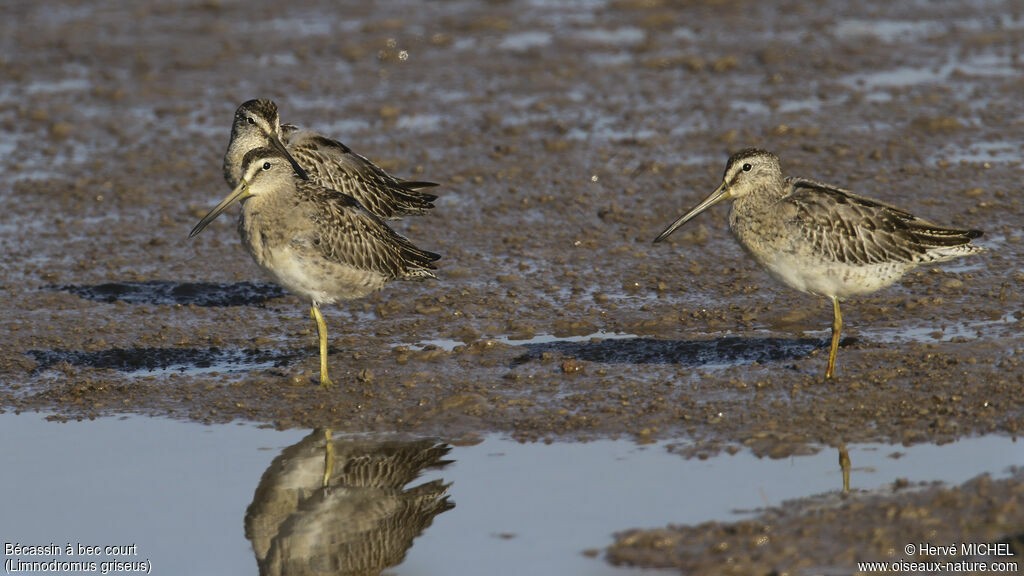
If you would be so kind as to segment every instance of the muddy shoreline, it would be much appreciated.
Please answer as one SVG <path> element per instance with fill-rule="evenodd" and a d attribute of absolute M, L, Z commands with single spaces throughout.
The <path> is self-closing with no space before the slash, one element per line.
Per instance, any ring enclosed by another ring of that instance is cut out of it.
<path fill-rule="evenodd" d="M 429 434 L 456 441 L 498 431 L 524 441 L 618 438 L 677 441 L 681 456 L 700 457 L 746 449 L 774 459 L 854 442 L 939 443 L 985 434 L 1017 435 L 1024 420 L 1022 205 L 1020 190 L 1024 16 L 1009 1 L 917 9 L 912 6 L 726 2 L 434 3 L 411 7 L 400 1 L 345 7 L 310 0 L 293 4 L 192 2 L 166 8 L 143 4 L 120 8 L 16 2 L 2 27 L 0 121 L 9 137 L 0 146 L 1 186 L 0 261 L 0 409 L 78 419 L 114 414 L 159 415 L 205 422 L 250 421 L 273 426 Z M 285 120 L 328 132 L 400 177 L 440 182 L 435 211 L 394 225 L 418 245 L 443 254 L 437 282 L 397 284 L 361 301 L 326 310 L 333 390 L 317 389 L 315 334 L 302 302 L 267 283 L 238 243 L 232 211 L 191 242 L 187 230 L 228 191 L 219 170 L 234 107 L 249 97 L 274 97 Z M 657 247 L 650 241 L 668 222 L 717 186 L 728 153 L 750 145 L 779 153 L 786 173 L 824 180 L 903 207 L 936 222 L 983 229 L 986 253 L 940 267 L 917 269 L 896 286 L 843 305 L 845 325 L 835 380 L 823 381 L 831 310 L 827 301 L 780 287 L 743 254 L 728 233 L 725 209 L 712 209 Z"/>

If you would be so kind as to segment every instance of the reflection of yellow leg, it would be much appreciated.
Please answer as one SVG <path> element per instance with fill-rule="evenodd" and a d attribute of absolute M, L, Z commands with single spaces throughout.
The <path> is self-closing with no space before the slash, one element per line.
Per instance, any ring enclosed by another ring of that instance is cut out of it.
<path fill-rule="evenodd" d="M 322 488 L 327 488 L 333 471 L 335 456 L 331 429 L 327 428 L 325 431 L 326 449 L 325 454 L 325 465 L 322 483 Z"/>
<path fill-rule="evenodd" d="M 832 333 L 831 344 L 826 374 L 825 378 L 831 378 L 833 375 L 842 325 L 842 317 L 840 311 L 839 302 L 837 297 L 832 297 L 834 312 L 834 318 L 832 326 Z"/>
<path fill-rule="evenodd" d="M 321 363 L 320 382 L 321 388 L 328 388 L 334 385 L 328 376 L 327 359 L 327 355 L 328 345 L 326 324 L 320 311 L 315 303 L 311 304 L 310 313 L 316 324 L 317 328 Z"/>
<path fill-rule="evenodd" d="M 849 493 L 850 487 L 850 475 L 851 463 L 846 445 L 844 444 L 839 449 L 839 463 L 841 468 L 843 480 L 843 487 L 842 494 L 845 495 Z"/>

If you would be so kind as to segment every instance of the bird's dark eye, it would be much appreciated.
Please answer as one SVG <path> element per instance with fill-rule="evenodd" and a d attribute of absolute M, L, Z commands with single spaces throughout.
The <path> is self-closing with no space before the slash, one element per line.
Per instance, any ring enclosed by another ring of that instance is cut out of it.
<path fill-rule="evenodd" d="M 269 162 L 265 162 L 263 165 L 263 170 L 269 170 L 271 167 L 271 163 Z"/>
<path fill-rule="evenodd" d="M 742 169 L 743 171 L 748 172 L 752 169 L 752 165 L 748 163 L 744 163 L 746 164 L 743 164 Z"/>
<path fill-rule="evenodd" d="M 251 125 L 255 125 L 256 124 L 254 118 L 252 117 L 246 117 L 247 122 Z"/>

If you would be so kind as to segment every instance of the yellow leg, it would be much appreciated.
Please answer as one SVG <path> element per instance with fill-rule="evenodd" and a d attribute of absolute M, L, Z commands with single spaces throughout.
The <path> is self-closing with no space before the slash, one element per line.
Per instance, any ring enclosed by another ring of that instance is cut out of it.
<path fill-rule="evenodd" d="M 839 448 L 839 462 L 842 472 L 843 484 L 842 495 L 848 495 L 850 488 L 850 475 L 851 463 L 848 451 L 845 444 Z"/>
<path fill-rule="evenodd" d="M 310 313 L 316 324 L 317 328 L 320 351 L 321 368 L 320 379 L 320 387 L 325 388 L 333 387 L 333 382 L 328 378 L 327 359 L 328 345 L 326 324 L 320 311 L 315 303 L 311 304 Z"/>
<path fill-rule="evenodd" d="M 826 374 L 825 376 L 827 379 L 833 376 L 842 325 L 842 318 L 840 310 L 838 298 L 832 297 L 834 312 L 834 318 L 832 326 L 832 333 L 831 344 Z"/>
<path fill-rule="evenodd" d="M 325 454 L 325 462 L 324 473 L 322 483 L 322 488 L 327 488 L 333 472 L 335 458 L 332 434 L 331 429 L 327 428 L 325 431 L 326 449 Z"/>

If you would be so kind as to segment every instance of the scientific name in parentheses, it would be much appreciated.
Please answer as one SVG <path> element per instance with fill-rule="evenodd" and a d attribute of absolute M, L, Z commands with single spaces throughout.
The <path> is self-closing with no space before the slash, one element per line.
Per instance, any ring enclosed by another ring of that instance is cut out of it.
<path fill-rule="evenodd" d="M 61 556 L 65 554 L 61 545 L 54 543 L 43 545 L 22 545 L 19 543 L 13 543 L 5 542 L 4 548 L 5 556 Z"/>
<path fill-rule="evenodd" d="M 24 561 L 20 559 L 7 558 L 4 566 L 7 573 L 12 573 L 25 572 L 36 573 L 41 571 L 46 572 L 96 572 L 98 567 L 97 563 L 93 561 L 59 561 L 55 558 L 51 558 L 43 561 Z M 101 573 L 106 574 L 110 571 L 106 570 Z M 142 571 L 145 569 L 141 568 L 137 571 Z"/>

